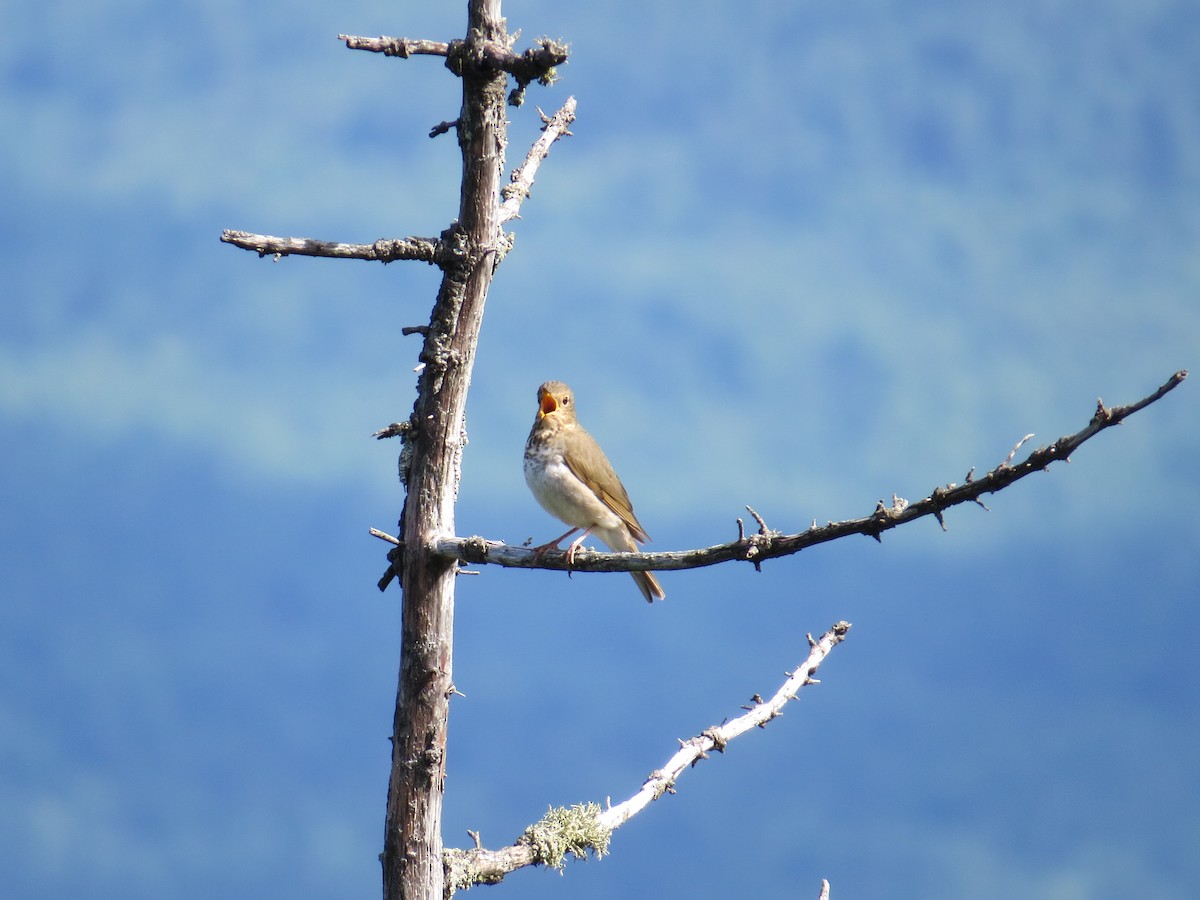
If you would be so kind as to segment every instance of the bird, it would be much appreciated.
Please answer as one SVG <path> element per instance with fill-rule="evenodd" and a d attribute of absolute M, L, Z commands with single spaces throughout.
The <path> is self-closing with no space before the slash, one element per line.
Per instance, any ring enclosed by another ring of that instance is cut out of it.
<path fill-rule="evenodd" d="M 572 562 L 576 550 L 589 534 L 594 535 L 613 551 L 638 552 L 638 542 L 648 542 L 650 538 L 636 517 L 626 490 L 599 445 L 577 420 L 573 392 L 565 383 L 550 380 L 538 388 L 538 410 L 524 450 L 524 475 L 531 492 L 545 510 L 573 528 L 555 540 L 534 549 L 543 554 L 580 529 L 584 531 L 567 550 L 568 563 Z M 649 570 L 630 573 L 647 602 L 665 598 L 665 593 L 657 578 Z"/>

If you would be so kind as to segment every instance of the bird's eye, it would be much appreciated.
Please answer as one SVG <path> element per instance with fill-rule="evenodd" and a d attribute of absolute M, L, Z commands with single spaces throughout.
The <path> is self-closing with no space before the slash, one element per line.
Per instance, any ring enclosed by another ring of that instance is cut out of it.
<path fill-rule="evenodd" d="M 564 395 L 561 400 L 562 405 L 570 405 L 571 401 L 570 395 Z"/>

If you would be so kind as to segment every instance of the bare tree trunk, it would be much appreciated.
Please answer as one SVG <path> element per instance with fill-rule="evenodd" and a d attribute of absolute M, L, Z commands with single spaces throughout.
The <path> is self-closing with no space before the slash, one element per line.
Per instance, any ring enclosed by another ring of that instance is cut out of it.
<path fill-rule="evenodd" d="M 397 561 L 403 594 L 401 659 L 395 716 L 383 860 L 384 900 L 440 900 L 444 892 L 441 826 L 449 700 L 452 689 L 453 602 L 456 565 L 429 552 L 435 540 L 454 535 L 454 508 L 465 436 L 465 404 L 488 287 L 502 247 L 498 197 L 505 139 L 505 72 L 469 64 L 463 66 L 463 103 L 457 129 L 463 158 L 463 182 L 459 221 L 451 238 L 458 251 L 457 264 L 447 264 L 420 359 L 423 365 L 402 468 L 407 488 L 403 520 L 403 554 Z M 498 0 L 470 0 L 467 38 L 458 60 L 479 60 L 483 41 L 508 42 Z"/>

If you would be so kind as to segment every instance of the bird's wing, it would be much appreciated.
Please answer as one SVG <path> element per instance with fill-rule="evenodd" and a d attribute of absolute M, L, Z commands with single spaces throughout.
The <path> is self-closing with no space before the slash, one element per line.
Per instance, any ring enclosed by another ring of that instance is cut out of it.
<path fill-rule="evenodd" d="M 632 505 L 625 488 L 594 439 L 585 429 L 577 428 L 580 442 L 586 442 L 594 452 L 573 454 L 565 460 L 570 471 L 593 491 L 626 525 L 635 540 L 643 543 L 651 540 L 635 516 Z"/>

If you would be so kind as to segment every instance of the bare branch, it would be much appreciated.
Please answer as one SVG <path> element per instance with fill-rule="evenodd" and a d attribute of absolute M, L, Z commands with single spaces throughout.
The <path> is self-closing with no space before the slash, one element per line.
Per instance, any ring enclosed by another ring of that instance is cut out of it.
<path fill-rule="evenodd" d="M 1186 369 L 1176 373 L 1154 393 L 1133 404 L 1109 409 L 1100 400 L 1089 424 L 1077 432 L 1031 452 L 1025 459 L 1013 465 L 1011 456 L 981 478 L 968 477 L 963 485 L 951 483 L 933 490 L 929 496 L 912 503 L 895 496 L 890 507 L 881 500 L 872 514 L 855 519 L 812 526 L 804 532 L 787 535 L 766 528 L 765 522 L 751 509 L 759 526 L 759 533 L 747 535 L 740 524 L 737 541 L 694 550 L 666 552 L 610 553 L 579 548 L 569 565 L 565 553 L 552 551 L 537 556 L 529 548 L 512 546 L 478 537 L 438 539 L 432 550 L 437 556 L 475 564 L 491 563 L 509 567 L 601 572 L 664 571 L 704 567 L 734 560 L 750 561 L 757 566 L 765 560 L 791 555 L 815 545 L 859 533 L 880 540 L 883 532 L 926 516 L 933 516 L 944 524 L 942 511 L 962 503 L 980 502 L 981 495 L 998 492 L 1031 473 L 1047 469 L 1052 462 L 1067 460 L 1081 444 L 1166 395 L 1188 377 Z"/>
<path fill-rule="evenodd" d="M 547 86 L 555 79 L 555 67 L 566 62 L 569 54 L 567 45 L 547 38 L 538 39 L 536 46 L 519 53 L 513 52 L 510 44 L 493 41 L 470 42 L 459 40 L 449 42 L 381 36 L 372 37 L 338 34 L 338 40 L 344 42 L 349 49 L 369 51 L 406 59 L 413 55 L 456 56 L 462 61 L 451 68 L 458 68 L 463 63 L 481 68 L 509 73 L 523 86 L 535 81 Z"/>
<path fill-rule="evenodd" d="M 492 40 L 452 41 L 448 50 L 447 67 L 457 74 L 471 73 L 485 75 L 504 72 L 513 76 L 522 92 L 529 83 L 535 81 L 547 87 L 557 79 L 556 67 L 566 62 L 569 55 L 567 45 L 547 38 L 538 38 L 537 45 L 518 54 L 511 49 L 519 34 L 507 35 L 504 42 Z M 520 102 L 509 98 L 510 104 L 519 106 Z"/>
<path fill-rule="evenodd" d="M 800 688 L 817 683 L 812 677 L 833 648 L 844 640 L 851 626 L 847 621 L 837 622 L 818 640 L 807 634 L 810 650 L 807 659 L 788 675 L 787 679 L 769 700 L 753 704 L 747 712 L 721 725 L 705 729 L 701 734 L 683 742 L 680 748 L 661 769 L 654 772 L 633 797 L 606 810 L 600 817 L 600 824 L 615 830 L 667 791 L 672 791 L 676 780 L 685 770 L 708 758 L 708 750 L 723 752 L 728 742 L 754 728 L 761 728 L 781 714 L 785 705 L 795 699 Z"/>
<path fill-rule="evenodd" d="M 377 38 L 339 34 L 338 40 L 343 41 L 349 49 L 369 51 L 406 59 L 413 55 L 426 55 L 447 56 L 449 51 L 449 43 L 426 40 L 418 40 L 382 36 Z"/>
<path fill-rule="evenodd" d="M 567 45 L 545 38 L 537 40 L 537 46 L 526 50 L 520 54 L 513 53 L 510 49 L 493 42 L 483 45 L 483 59 L 487 64 L 511 74 L 522 86 L 534 81 L 548 87 L 556 78 L 555 68 L 566 62 L 569 54 Z"/>
<path fill-rule="evenodd" d="M 395 546 L 399 546 L 401 542 L 399 539 L 378 529 L 372 528 L 368 531 L 372 536 L 385 541 Z"/>
<path fill-rule="evenodd" d="M 680 747 L 660 769 L 654 770 L 633 797 L 602 811 L 597 804 L 578 805 L 569 809 L 552 809 L 542 821 L 531 827 L 512 845 L 494 851 L 481 848 L 477 839 L 475 849 L 447 849 L 443 851 L 448 897 L 456 890 L 484 883 L 499 883 L 508 873 L 529 865 L 548 865 L 561 868 L 567 852 L 584 859 L 589 850 L 600 856 L 605 855 L 611 833 L 664 794 L 673 793 L 677 779 L 687 770 L 708 757 L 709 751 L 724 752 L 729 741 L 755 728 L 762 728 L 782 713 L 783 708 L 804 687 L 818 682 L 812 677 L 833 648 L 845 639 L 852 625 L 843 621 L 837 623 L 818 640 L 807 634 L 810 652 L 806 660 L 793 671 L 770 699 L 763 701 L 757 694 L 745 713 L 720 725 L 712 726 L 686 741 L 680 740 Z"/>
<path fill-rule="evenodd" d="M 490 40 L 440 42 L 381 36 L 377 38 L 339 34 L 338 38 L 350 49 L 363 50 L 406 59 L 413 55 L 434 55 L 447 57 L 447 67 L 460 76 L 465 72 L 487 75 L 492 72 L 504 72 L 513 76 L 518 85 L 509 93 L 508 104 L 522 106 L 527 85 L 535 81 L 547 87 L 557 79 L 556 67 L 566 62 L 568 55 L 568 45 L 546 38 L 538 39 L 537 45 L 518 54 L 510 48 L 515 36 L 507 37 L 505 42 Z M 431 137 L 446 130 L 435 128 Z"/>
<path fill-rule="evenodd" d="M 508 104 L 519 108 L 523 103 L 527 86 L 535 81 L 544 86 L 550 86 L 557 78 L 556 67 L 566 61 L 568 56 L 567 45 L 544 38 L 539 40 L 537 47 L 528 49 L 518 56 L 509 49 L 492 44 L 485 47 L 485 63 L 496 67 L 512 75 L 518 85 L 509 93 Z"/>
<path fill-rule="evenodd" d="M 1010 465 L 1018 450 L 1026 443 L 1032 439 L 1035 435 L 1031 433 L 1026 435 L 1019 441 L 1014 446 L 1002 464 L 1005 466 Z"/>
<path fill-rule="evenodd" d="M 535 176 L 541 163 L 548 155 L 552 144 L 561 137 L 570 136 L 569 127 L 575 118 L 576 101 L 573 96 L 568 98 L 562 107 L 551 117 L 546 117 L 539 109 L 544 124 L 541 136 L 532 145 L 523 163 L 512 173 L 509 184 L 501 192 L 504 199 L 501 205 L 500 218 L 502 223 L 518 218 L 521 204 L 530 194 Z"/>
<path fill-rule="evenodd" d="M 392 423 L 374 432 L 372 436 L 377 439 L 383 439 L 400 436 L 402 437 L 410 432 L 411 426 L 411 422 L 399 422 Z"/>
<path fill-rule="evenodd" d="M 441 265 L 448 257 L 451 251 L 443 239 L 413 237 L 402 239 L 381 239 L 369 244 L 354 244 L 321 241 L 315 239 L 278 237 L 228 229 L 223 231 L 220 241 L 257 252 L 261 257 L 272 255 L 277 259 L 290 255 L 358 259 L 387 263 L 398 260 L 414 260 Z"/>

